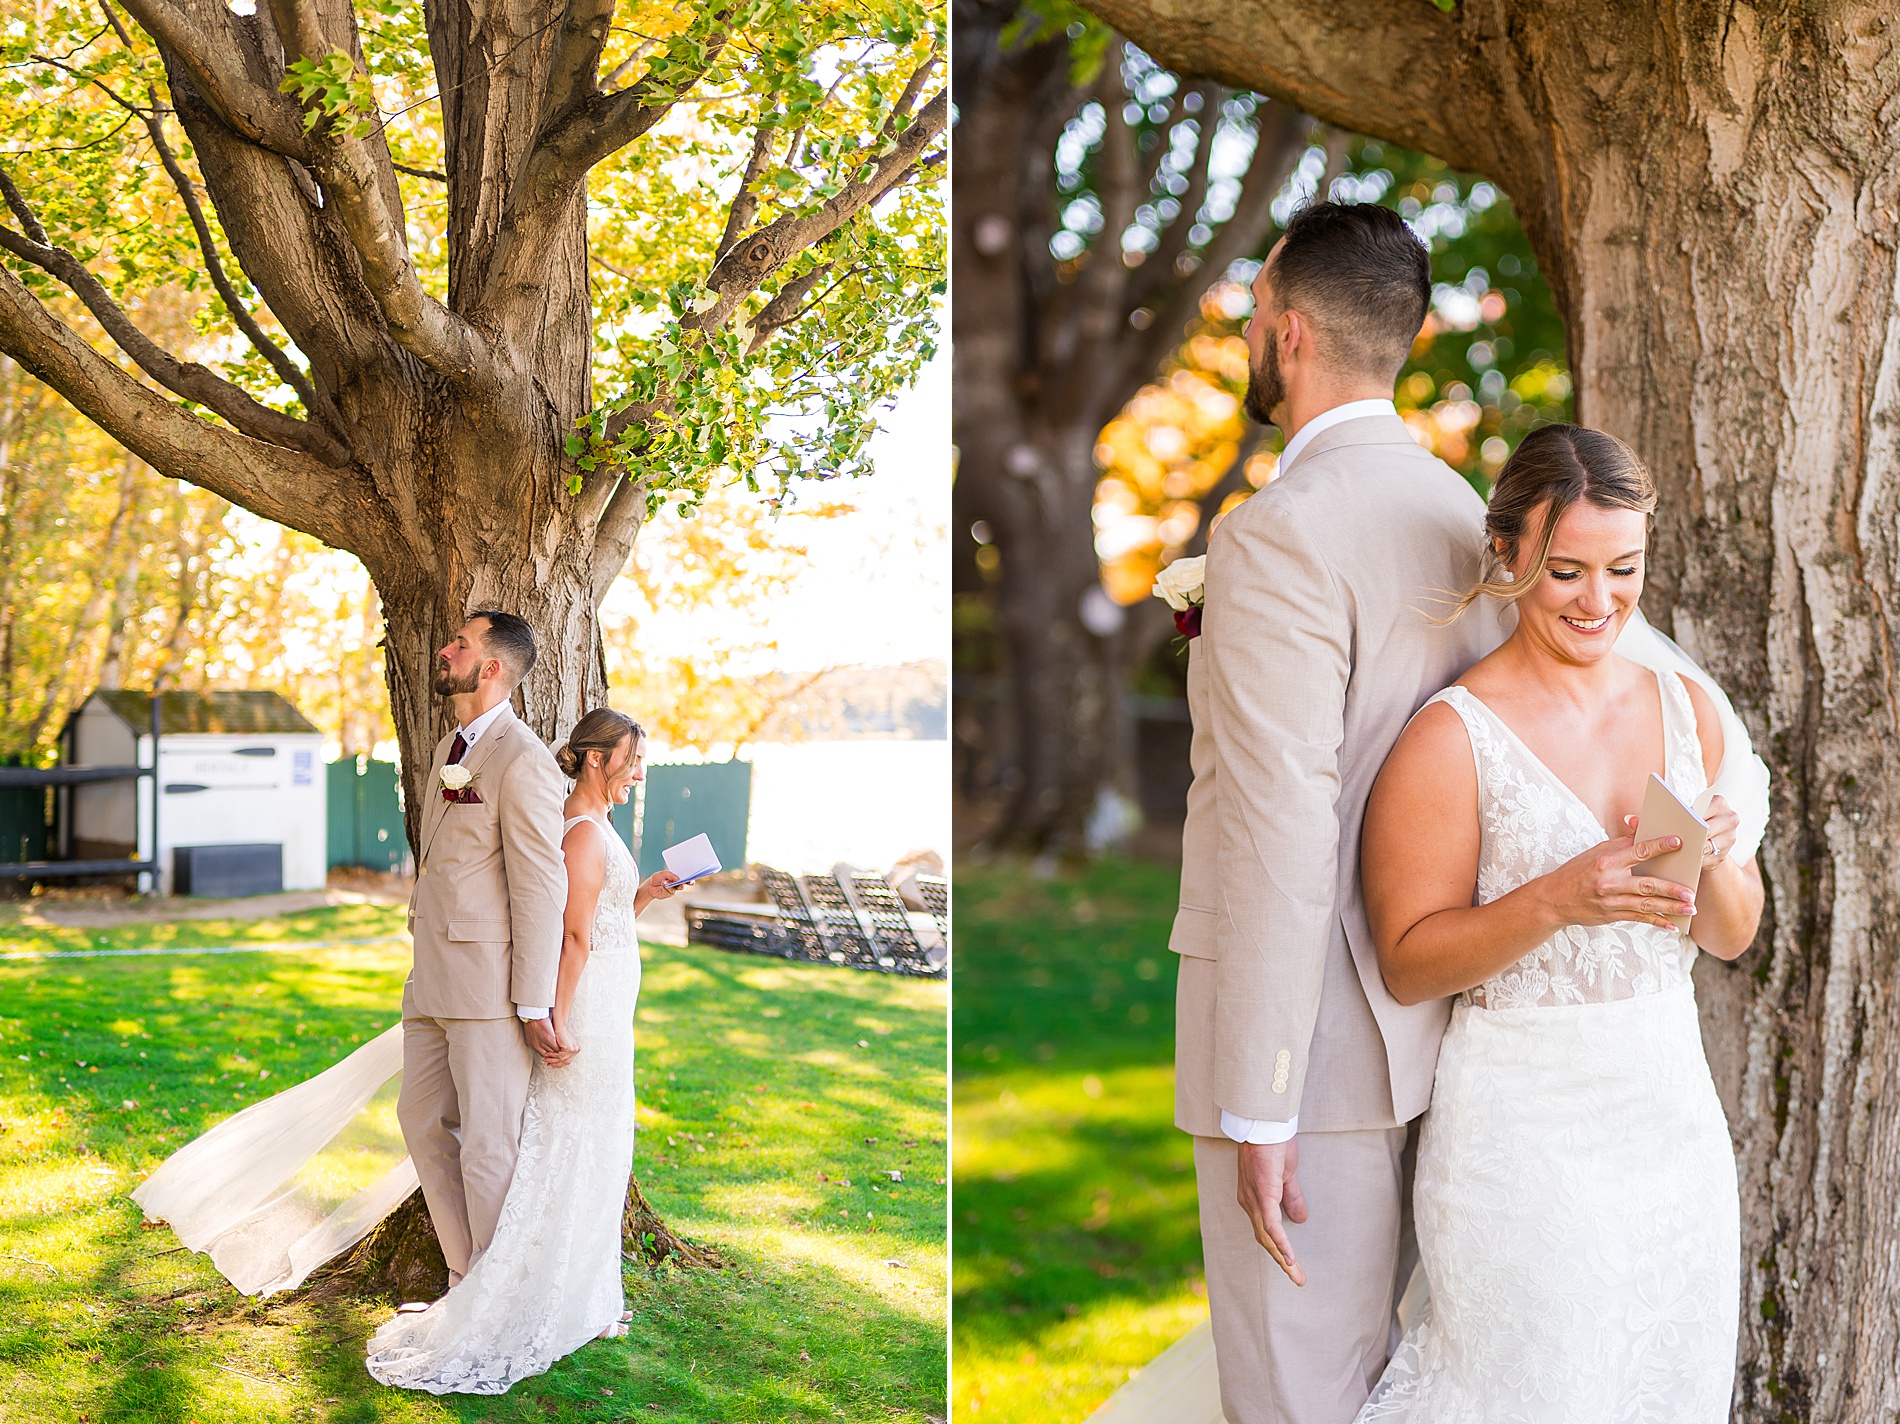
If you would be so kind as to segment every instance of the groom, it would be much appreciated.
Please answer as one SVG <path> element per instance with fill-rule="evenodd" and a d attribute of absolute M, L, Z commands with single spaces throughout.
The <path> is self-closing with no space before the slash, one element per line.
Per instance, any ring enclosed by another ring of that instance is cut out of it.
<path fill-rule="evenodd" d="M 548 748 L 515 717 L 508 700 L 537 658 L 532 628 L 512 612 L 485 610 L 473 613 L 440 654 L 434 691 L 446 700 L 458 726 L 438 744 L 423 795 L 417 881 L 408 916 L 416 954 L 403 997 L 404 1067 L 397 1113 L 454 1285 L 490 1243 L 514 1172 L 533 1052 L 556 1047 L 549 1020 L 561 945 L 567 880 L 559 843 L 565 782 Z"/>
<path fill-rule="evenodd" d="M 1201 637 L 1189 645 L 1194 774 L 1184 838 L 1182 898 L 1170 945 L 1178 954 L 1176 1125 L 1194 1135 L 1205 1259 L 1223 1408 L 1230 1424 L 1348 1424 L 1391 1354 L 1395 1298 L 1409 1271 L 1408 1124 L 1427 1108 L 1448 1002 L 1402 1007 L 1384 988 L 1357 877 L 1360 825 L 1372 781 L 1416 708 L 1502 641 L 1507 628 L 1489 599 L 1448 625 L 1431 622 L 1442 597 L 1478 582 L 1484 502 L 1458 474 L 1416 444 L 1391 401 L 1392 385 L 1426 316 L 1430 290 L 1428 254 L 1395 212 L 1378 206 L 1318 203 L 1295 217 L 1254 281 L 1248 412 L 1286 435 L 1277 478 L 1226 516 L 1210 539 Z"/>

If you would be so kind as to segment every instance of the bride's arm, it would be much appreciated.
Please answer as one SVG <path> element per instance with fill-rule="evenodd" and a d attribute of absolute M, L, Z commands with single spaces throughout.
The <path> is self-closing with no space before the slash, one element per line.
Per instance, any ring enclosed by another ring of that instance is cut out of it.
<path fill-rule="evenodd" d="M 1759 870 L 1753 855 L 1732 861 L 1729 856 L 1739 831 L 1739 816 L 1718 796 L 1708 817 L 1713 849 L 1719 852 L 1712 860 L 1705 852 L 1697 893 L 1698 914 L 1691 924 L 1691 937 L 1698 947 L 1724 960 L 1735 960 L 1753 943 L 1765 898 Z M 1683 678 L 1695 713 L 1704 766 L 1721 767 L 1725 754 L 1723 726 L 1711 698 L 1694 680 Z"/>
<path fill-rule="evenodd" d="M 1609 841 L 1483 906 L 1474 905 L 1480 845 L 1477 775 L 1468 734 L 1456 710 L 1440 702 L 1422 710 L 1402 734 L 1379 775 L 1369 801 L 1361 844 L 1361 873 L 1367 908 L 1385 983 L 1399 1003 L 1414 1004 L 1449 996 L 1482 983 L 1518 960 L 1564 925 L 1637 920 L 1669 927 L 1663 913 L 1682 913 L 1689 896 L 1679 886 L 1629 873 L 1631 865 L 1675 846 L 1673 837 L 1632 844 L 1628 837 Z"/>
<path fill-rule="evenodd" d="M 578 981 L 591 951 L 591 930 L 604 877 L 605 857 L 602 835 L 596 825 L 591 832 L 575 835 L 586 822 L 570 827 L 562 842 L 567 874 L 567 897 L 563 914 L 563 933 L 552 1014 L 555 1030 L 564 1045 L 559 1053 L 545 1056 L 550 1066 L 563 1066 L 578 1050 L 578 1045 L 572 1045 L 566 1034 Z"/>

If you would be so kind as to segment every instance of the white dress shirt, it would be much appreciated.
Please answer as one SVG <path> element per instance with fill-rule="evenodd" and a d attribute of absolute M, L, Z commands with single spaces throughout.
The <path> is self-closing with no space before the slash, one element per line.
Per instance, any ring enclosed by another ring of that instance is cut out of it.
<path fill-rule="evenodd" d="M 464 759 L 485 732 L 510 704 L 504 700 L 480 715 L 467 725 L 457 727 L 465 743 Z M 517 1005 L 517 1017 L 523 1020 L 536 1020 L 548 1018 L 551 1010 L 546 1006 L 535 1007 Z"/>
<path fill-rule="evenodd" d="M 1312 418 L 1289 439 L 1280 457 L 1277 468 L 1278 474 L 1285 475 L 1313 440 L 1323 431 L 1348 420 L 1378 415 L 1397 415 L 1395 404 L 1390 398 L 1372 398 L 1349 402 L 1332 408 Z"/>
<path fill-rule="evenodd" d="M 499 717 L 509 704 L 505 699 L 480 715 L 469 724 L 458 729 L 464 740 L 467 750 L 471 750 L 483 734 Z M 468 755 L 465 749 L 464 758 Z"/>
<path fill-rule="evenodd" d="M 1387 398 L 1373 398 L 1344 403 L 1319 414 L 1302 426 L 1287 443 L 1278 461 L 1278 477 L 1287 474 L 1315 437 L 1327 429 L 1349 420 L 1370 416 L 1397 414 L 1394 402 Z M 1296 1135 L 1298 1116 L 1285 1122 L 1244 1118 L 1222 1109 L 1220 1123 L 1223 1135 L 1239 1143 L 1270 1145 L 1289 1141 Z"/>

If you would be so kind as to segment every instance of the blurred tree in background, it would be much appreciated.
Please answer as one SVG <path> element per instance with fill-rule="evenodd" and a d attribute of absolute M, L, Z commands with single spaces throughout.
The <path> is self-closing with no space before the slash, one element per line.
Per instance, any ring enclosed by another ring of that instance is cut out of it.
<path fill-rule="evenodd" d="M 967 676 L 1006 676 L 965 691 L 1001 701 L 1002 715 L 964 717 L 964 742 L 989 763 L 965 788 L 981 792 L 989 844 L 1036 852 L 1074 850 L 1120 838 L 1133 818 L 1131 743 L 1121 698 L 1128 649 L 1143 642 L 1141 623 L 1103 590 L 1090 519 L 1099 475 L 1093 456 L 1101 429 L 1178 345 L 1210 282 L 1257 248 L 1271 225 L 1270 204 L 1305 149 L 1314 126 L 1300 112 L 1213 84 L 1185 84 L 1071 6 L 1046 0 L 961 0 L 954 8 L 952 89 L 957 103 L 953 233 L 954 437 L 959 453 L 954 522 L 967 533 L 953 579 L 967 596 L 956 613 L 961 633 L 989 639 L 990 649 L 959 657 Z M 1007 677 L 1010 668 L 1035 668 L 1035 677 Z"/>
<path fill-rule="evenodd" d="M 1127 839 L 1137 825 L 1140 746 L 1127 694 L 1179 694 L 1182 674 L 1167 610 L 1149 597 L 1156 573 L 1175 558 L 1202 552 L 1214 519 L 1273 477 L 1283 438 L 1242 415 L 1251 278 L 1294 210 L 1318 195 L 1398 209 L 1432 249 L 1433 303 L 1394 395 L 1415 436 L 1485 491 L 1509 450 L 1536 423 L 1570 416 L 1563 326 L 1509 200 L 1492 184 L 1428 156 L 1329 128 L 1262 96 L 1182 80 L 1081 10 L 1058 4 L 970 4 L 956 10 L 955 435 L 959 453 L 954 550 L 954 669 L 959 676 L 958 753 L 966 839 L 1035 853 L 1098 849 Z"/>

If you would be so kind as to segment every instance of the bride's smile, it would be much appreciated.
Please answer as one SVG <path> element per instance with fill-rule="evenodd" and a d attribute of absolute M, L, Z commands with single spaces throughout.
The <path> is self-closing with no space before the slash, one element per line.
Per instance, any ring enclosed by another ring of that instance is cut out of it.
<path fill-rule="evenodd" d="M 1636 608 L 1643 590 L 1647 519 L 1640 511 L 1603 508 L 1581 500 L 1562 511 L 1541 564 L 1542 575 L 1517 601 L 1520 623 L 1542 650 L 1570 664 L 1592 664 L 1608 654 Z M 1515 581 L 1534 576 L 1533 568 L 1512 569 Z M 1548 516 L 1540 509 L 1533 524 Z"/>

